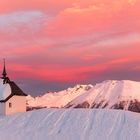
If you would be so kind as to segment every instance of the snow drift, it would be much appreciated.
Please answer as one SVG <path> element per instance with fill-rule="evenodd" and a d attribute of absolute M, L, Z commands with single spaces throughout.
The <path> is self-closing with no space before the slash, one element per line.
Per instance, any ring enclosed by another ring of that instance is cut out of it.
<path fill-rule="evenodd" d="M 69 88 L 66 90 L 55 93 L 48 93 L 43 96 L 34 98 L 30 96 L 27 97 L 28 108 L 30 109 L 37 108 L 41 108 L 45 107 L 50 108 L 94 108 L 119 109 L 128 110 L 136 112 L 140 112 L 140 82 L 131 81 L 125 80 L 121 81 L 110 80 L 94 85 L 78 85 L 73 88 Z"/>
<path fill-rule="evenodd" d="M 41 110 L 26 112 L 28 113 L 20 113 L 10 116 L 4 117 L 0 117 L 0 140 L 140 140 L 140 114 L 136 113 L 118 110 L 109 110 L 103 109 L 105 110 L 95 109 L 41 109 Z"/>

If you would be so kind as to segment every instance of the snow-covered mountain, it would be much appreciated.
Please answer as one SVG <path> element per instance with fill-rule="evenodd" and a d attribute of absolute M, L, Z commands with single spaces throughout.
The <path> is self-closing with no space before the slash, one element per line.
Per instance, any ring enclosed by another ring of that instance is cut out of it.
<path fill-rule="evenodd" d="M 95 85 L 78 85 L 73 88 L 69 88 L 66 90 L 54 93 L 48 93 L 43 96 L 34 98 L 30 96 L 27 97 L 27 100 L 28 108 L 41 108 L 45 107 L 50 108 L 94 108 L 121 109 L 128 110 L 136 112 L 140 112 L 140 82 L 130 81 L 126 80 L 120 81 L 113 80 L 109 80 Z"/>
<path fill-rule="evenodd" d="M 69 88 L 65 90 L 58 92 L 46 93 L 45 95 L 36 97 L 34 98 L 29 95 L 28 97 L 27 95 L 27 103 L 28 107 L 33 108 L 41 108 L 45 107 L 52 108 L 61 108 L 63 107 L 73 100 L 77 97 L 81 95 L 87 91 L 92 88 L 92 85 L 78 85 L 73 88 Z"/>
<path fill-rule="evenodd" d="M 40 109 L 42 110 L 31 111 L 24 113 L 19 113 L 9 116 L 4 117 L 0 116 L 0 140 L 140 140 L 140 114 L 136 113 L 118 110 L 109 110 L 103 109 L 105 110 L 95 109 Z"/>

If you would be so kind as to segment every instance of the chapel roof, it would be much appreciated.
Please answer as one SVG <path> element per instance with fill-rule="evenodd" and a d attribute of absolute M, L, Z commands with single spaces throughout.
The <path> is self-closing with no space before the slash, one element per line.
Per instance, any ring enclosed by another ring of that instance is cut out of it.
<path fill-rule="evenodd" d="M 2 76 L 0 79 L 0 102 L 4 102 L 8 101 L 11 97 L 16 96 L 26 96 L 28 95 L 24 93 L 18 86 L 15 82 L 10 80 L 8 76 L 7 78 L 6 66 L 5 65 L 5 61 L 4 59 L 4 64 Z"/>

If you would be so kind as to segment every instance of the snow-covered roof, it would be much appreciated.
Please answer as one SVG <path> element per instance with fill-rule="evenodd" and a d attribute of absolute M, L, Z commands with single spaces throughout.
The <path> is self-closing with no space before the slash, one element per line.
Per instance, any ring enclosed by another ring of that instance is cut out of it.
<path fill-rule="evenodd" d="M 7 83 L 8 84 L 3 84 L 3 79 L 0 79 L 0 101 L 3 100 L 4 100 L 8 97 L 10 96 L 11 92 L 11 88 L 9 84 Z"/>
<path fill-rule="evenodd" d="M 13 81 L 9 81 L 6 83 L 4 83 L 4 79 L 0 79 L 0 102 L 5 102 L 11 98 L 11 97 L 15 95 L 20 96 L 26 96 L 26 95 Z"/>

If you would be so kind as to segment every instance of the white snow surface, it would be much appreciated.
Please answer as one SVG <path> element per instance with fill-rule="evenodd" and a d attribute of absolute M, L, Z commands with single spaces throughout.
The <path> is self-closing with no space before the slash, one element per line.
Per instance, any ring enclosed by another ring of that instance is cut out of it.
<path fill-rule="evenodd" d="M 19 113 L 9 116 L 3 117 L 5 116 L 0 116 L 0 140 L 140 140 L 140 114 L 126 111 L 116 110 L 111 110 L 103 109 L 105 110 L 95 109 L 41 109 L 34 111 L 30 111 L 26 113 Z"/>
<path fill-rule="evenodd" d="M 3 79 L 0 79 L 0 100 L 5 100 L 11 93 L 11 88 L 9 84 L 3 84 Z"/>
<path fill-rule="evenodd" d="M 140 101 L 140 82 L 131 81 L 127 80 L 120 81 L 114 80 L 110 80 L 94 85 L 78 85 L 73 88 L 69 88 L 66 90 L 54 93 L 48 93 L 40 97 L 32 98 L 34 97 L 28 96 L 27 98 L 27 102 L 29 107 L 49 107 L 47 108 L 57 107 L 59 108 L 64 107 L 67 105 L 71 105 L 69 106 L 73 107 L 77 105 L 86 101 L 92 106 L 93 103 L 99 103 L 103 101 L 102 107 L 103 106 L 107 103 L 108 104 L 106 108 L 109 108 L 115 104 L 121 101 L 127 101 L 127 102 L 135 100 Z M 127 111 L 127 107 L 126 105 L 126 109 Z"/>

